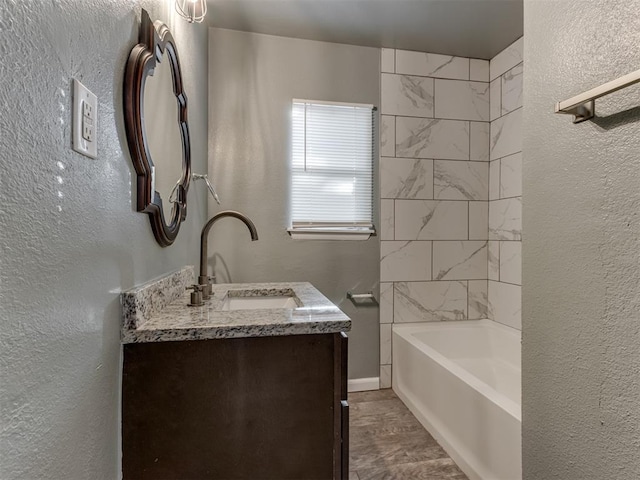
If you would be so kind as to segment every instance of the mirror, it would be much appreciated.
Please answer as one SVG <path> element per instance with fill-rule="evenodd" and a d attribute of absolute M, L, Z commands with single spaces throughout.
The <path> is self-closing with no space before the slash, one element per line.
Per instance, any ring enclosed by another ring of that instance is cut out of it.
<path fill-rule="evenodd" d="M 176 199 L 176 188 L 182 177 L 182 143 L 181 134 L 177 126 L 176 121 L 179 117 L 178 103 L 173 95 L 173 84 L 171 67 L 165 55 L 156 65 L 154 70 L 147 79 L 144 88 L 144 97 L 143 126 L 146 136 L 150 155 L 153 163 L 152 174 L 152 182 L 153 188 L 163 202 L 163 214 L 165 223 L 169 223 L 175 213 Z"/>
<path fill-rule="evenodd" d="M 187 99 L 184 92 L 178 55 L 173 38 L 167 26 L 160 22 L 153 23 L 146 11 L 142 10 L 139 42 L 130 53 L 125 72 L 124 95 L 125 126 L 130 153 L 137 176 L 137 211 L 148 213 L 153 232 L 158 243 L 163 247 L 173 244 L 181 224 L 186 217 L 186 199 L 191 173 L 190 148 L 187 118 Z"/>

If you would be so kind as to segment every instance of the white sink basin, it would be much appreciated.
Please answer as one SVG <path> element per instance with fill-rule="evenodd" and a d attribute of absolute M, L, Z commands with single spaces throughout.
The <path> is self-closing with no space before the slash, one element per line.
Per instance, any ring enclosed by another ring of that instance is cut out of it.
<path fill-rule="evenodd" d="M 283 296 L 278 297 L 226 297 L 221 308 L 223 310 L 235 310 L 258 309 L 293 309 L 298 307 L 293 297 Z"/>
<path fill-rule="evenodd" d="M 300 306 L 301 303 L 290 288 L 285 290 L 276 290 L 272 291 L 266 290 L 230 290 L 220 306 L 220 310 L 241 310 L 264 309 L 294 309 Z"/>

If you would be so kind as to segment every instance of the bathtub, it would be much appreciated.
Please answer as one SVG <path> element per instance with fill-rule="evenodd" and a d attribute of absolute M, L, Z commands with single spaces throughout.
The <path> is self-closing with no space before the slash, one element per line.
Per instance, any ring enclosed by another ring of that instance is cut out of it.
<path fill-rule="evenodd" d="M 489 320 L 427 323 L 393 324 L 392 348 L 393 359 L 392 376 L 392 388 L 416 417 L 435 438 L 471 480 L 521 480 L 521 399 L 520 332 Z"/>

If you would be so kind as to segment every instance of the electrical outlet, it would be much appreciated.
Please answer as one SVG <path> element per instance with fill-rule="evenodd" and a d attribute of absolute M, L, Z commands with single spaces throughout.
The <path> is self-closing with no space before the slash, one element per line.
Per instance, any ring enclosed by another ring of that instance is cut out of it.
<path fill-rule="evenodd" d="M 83 116 L 89 119 L 93 120 L 94 118 L 94 114 L 92 105 L 89 102 L 83 101 Z"/>
<path fill-rule="evenodd" d="M 94 142 L 94 126 L 92 121 L 87 117 L 83 117 L 82 124 L 82 137 L 88 142 Z"/>
<path fill-rule="evenodd" d="M 97 158 L 97 97 L 82 84 L 74 78 L 73 83 L 73 150 L 91 158 Z"/>

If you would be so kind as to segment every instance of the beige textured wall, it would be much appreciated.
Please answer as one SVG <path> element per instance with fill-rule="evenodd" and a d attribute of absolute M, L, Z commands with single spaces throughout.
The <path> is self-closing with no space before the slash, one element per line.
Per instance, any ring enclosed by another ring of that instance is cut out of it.
<path fill-rule="evenodd" d="M 206 27 L 189 25 L 175 17 L 169 0 L 33 1 L 0 1 L 0 324 L 0 478 L 5 479 L 110 479 L 119 478 L 120 292 L 188 264 L 197 264 L 200 227 L 205 222 L 207 205 L 203 191 L 190 191 L 188 217 L 175 244 L 163 249 L 155 241 L 146 215 L 135 212 L 135 174 L 129 157 L 123 126 L 122 87 L 125 62 L 136 40 L 141 6 L 148 10 L 152 18 L 166 21 L 174 33 L 181 59 L 189 103 L 194 170 L 206 170 L 207 134 L 207 84 Z M 98 96 L 98 159 L 90 159 L 71 151 L 71 77 L 77 78 Z"/>
<path fill-rule="evenodd" d="M 574 125 L 569 116 L 555 115 L 553 104 L 640 68 L 637 51 L 640 45 L 640 0 L 571 0 L 551 1 L 525 0 L 525 38 L 523 180 L 523 467 L 525 480 L 591 480 L 640 478 L 640 216 L 640 84 L 596 101 L 598 119 Z"/>
<path fill-rule="evenodd" d="M 378 293 L 379 235 L 365 241 L 293 240 L 285 230 L 289 227 L 291 104 L 292 98 L 372 104 L 379 103 L 379 49 L 211 28 L 210 32 L 209 63 L 210 80 L 209 89 L 209 173 L 217 188 L 223 205 L 210 201 L 211 213 L 224 209 L 238 209 L 252 218 L 259 232 L 260 241 L 251 242 L 245 226 L 234 220 L 224 220 L 214 226 L 209 236 L 210 268 L 215 271 L 219 282 L 309 281 L 349 316 L 353 322 L 349 337 L 349 379 L 377 378 L 378 366 L 378 308 L 374 305 L 356 307 L 346 296 L 346 291 Z"/>

